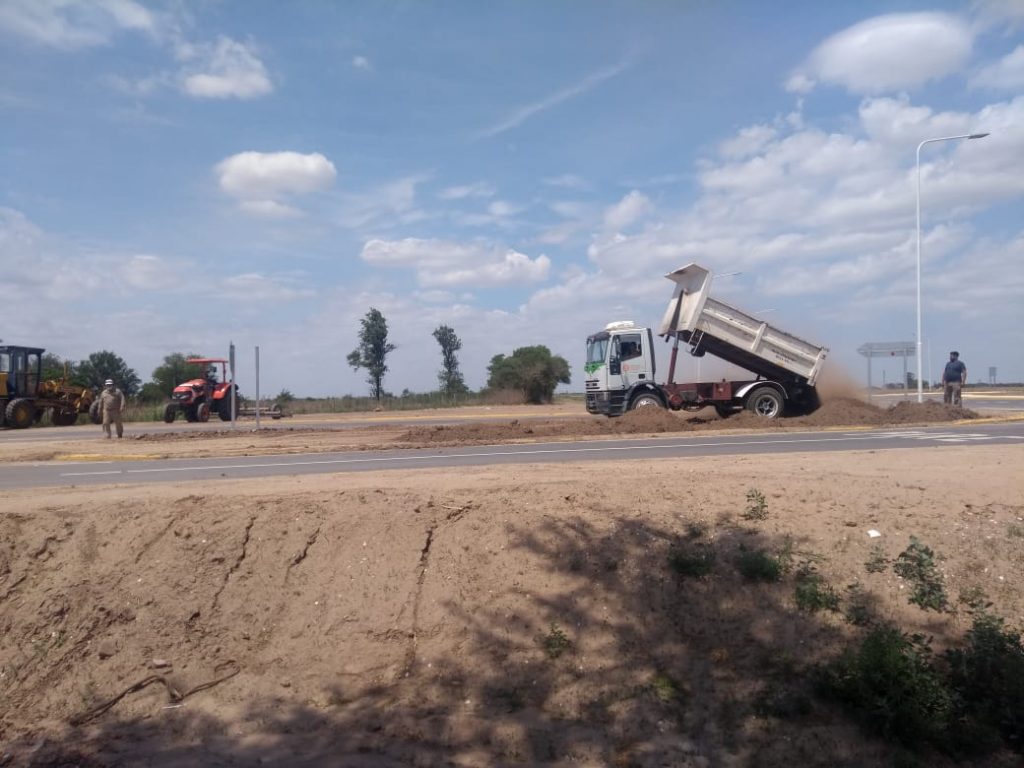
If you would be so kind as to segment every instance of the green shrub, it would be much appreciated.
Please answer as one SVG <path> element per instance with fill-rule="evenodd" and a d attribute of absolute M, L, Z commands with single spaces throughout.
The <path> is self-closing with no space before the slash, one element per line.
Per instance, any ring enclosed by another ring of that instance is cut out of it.
<path fill-rule="evenodd" d="M 937 568 L 935 552 L 911 535 L 909 546 L 898 556 L 894 566 L 894 571 L 911 584 L 911 593 L 909 601 L 926 610 L 944 611 L 948 609 L 948 599 L 945 589 L 944 578 Z"/>
<path fill-rule="evenodd" d="M 742 551 L 737 562 L 738 569 L 742 576 L 750 581 L 776 582 L 780 580 L 783 570 L 783 566 L 779 559 L 768 554 L 764 550 Z"/>
<path fill-rule="evenodd" d="M 944 680 L 934 667 L 928 643 L 919 635 L 908 636 L 891 626 L 872 629 L 857 649 L 845 651 L 838 659 L 817 672 L 821 692 L 847 707 L 870 729 L 889 739 L 911 746 L 940 740 L 952 721 L 953 697 Z"/>
<path fill-rule="evenodd" d="M 821 610 L 839 611 L 840 597 L 833 588 L 825 582 L 819 574 L 812 572 L 799 577 L 794 592 L 795 600 L 799 610 L 810 613 L 815 613 Z"/>
<path fill-rule="evenodd" d="M 952 649 L 945 654 L 950 667 L 950 677 L 955 690 L 962 720 L 975 723 L 999 733 L 1015 751 L 1024 751 L 1024 647 L 1019 633 L 1007 629 L 1002 619 L 982 611 L 976 615 L 966 637 L 966 647 Z"/>
<path fill-rule="evenodd" d="M 712 571 L 715 559 L 715 554 L 713 550 L 707 547 L 701 547 L 692 551 L 685 551 L 674 549 L 669 553 L 668 558 L 669 565 L 674 572 L 681 576 L 702 579 L 707 577 Z"/>

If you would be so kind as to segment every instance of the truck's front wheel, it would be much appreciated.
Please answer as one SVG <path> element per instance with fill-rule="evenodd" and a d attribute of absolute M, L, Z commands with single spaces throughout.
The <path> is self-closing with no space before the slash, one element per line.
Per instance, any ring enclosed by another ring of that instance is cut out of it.
<path fill-rule="evenodd" d="M 747 409 L 759 416 L 768 419 L 775 419 L 782 415 L 784 408 L 784 401 L 782 395 L 772 387 L 761 387 L 753 391 L 748 397 L 746 403 Z"/>
<path fill-rule="evenodd" d="M 637 410 L 641 408 L 652 407 L 662 408 L 663 404 L 657 396 L 650 394 L 640 394 L 631 401 L 630 410 Z"/>

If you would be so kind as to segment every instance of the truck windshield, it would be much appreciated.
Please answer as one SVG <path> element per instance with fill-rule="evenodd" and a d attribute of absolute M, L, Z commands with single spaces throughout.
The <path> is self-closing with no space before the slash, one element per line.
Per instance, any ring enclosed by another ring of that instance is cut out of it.
<path fill-rule="evenodd" d="M 599 363 L 605 363 L 609 341 L 609 336 L 593 337 L 587 340 L 587 357 L 586 361 L 588 364 Z"/>

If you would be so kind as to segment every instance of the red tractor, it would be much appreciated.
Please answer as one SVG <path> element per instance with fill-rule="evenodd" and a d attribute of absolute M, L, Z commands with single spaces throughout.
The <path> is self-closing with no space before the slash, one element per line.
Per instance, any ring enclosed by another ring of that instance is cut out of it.
<path fill-rule="evenodd" d="M 164 407 L 164 421 L 171 424 L 180 410 L 188 422 L 207 422 L 212 413 L 216 413 L 222 421 L 230 421 L 232 417 L 232 384 L 227 380 L 226 369 L 227 360 L 218 358 L 190 358 L 186 363 L 207 366 L 204 378 L 198 378 L 178 384 L 173 390 L 172 401 Z M 235 384 L 234 415 L 238 415 L 240 398 Z M 217 364 L 220 364 L 220 382 L 217 377 Z"/>

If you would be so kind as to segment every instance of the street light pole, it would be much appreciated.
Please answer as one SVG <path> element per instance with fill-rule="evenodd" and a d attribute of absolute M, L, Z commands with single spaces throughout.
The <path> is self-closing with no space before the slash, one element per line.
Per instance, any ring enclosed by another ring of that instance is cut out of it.
<path fill-rule="evenodd" d="M 977 133 L 928 139 L 923 141 L 917 146 L 916 157 L 917 185 L 916 208 L 917 230 L 916 298 L 916 323 L 917 327 L 916 342 L 917 374 L 917 403 L 923 403 L 922 354 L 922 320 L 921 297 L 921 184 L 920 161 L 921 149 L 926 144 L 938 142 L 963 139 L 972 140 L 987 137 L 990 133 Z"/>

